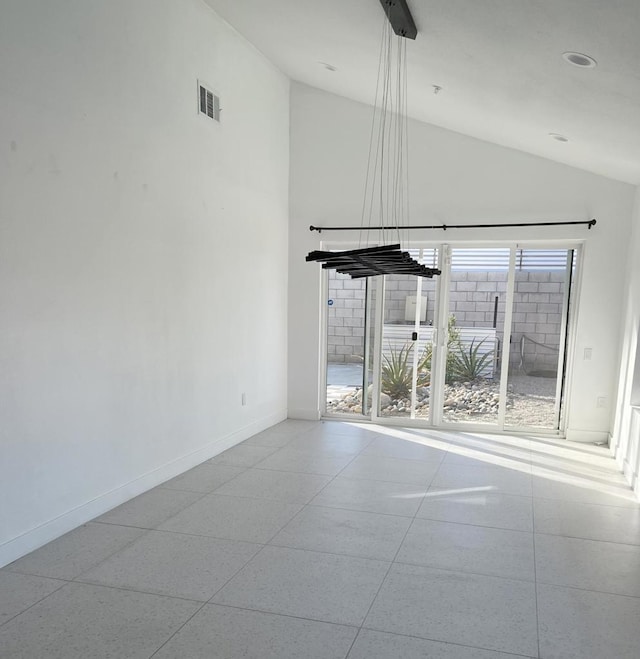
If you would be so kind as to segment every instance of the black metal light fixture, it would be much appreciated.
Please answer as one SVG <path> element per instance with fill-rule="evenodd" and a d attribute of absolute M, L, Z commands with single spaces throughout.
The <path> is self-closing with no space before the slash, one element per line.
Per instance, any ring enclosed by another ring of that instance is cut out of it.
<path fill-rule="evenodd" d="M 431 278 L 442 273 L 437 269 L 428 267 L 413 259 L 410 253 L 401 249 L 400 231 L 408 228 L 407 179 L 408 160 L 407 153 L 407 108 L 406 39 L 416 39 L 417 29 L 405 0 L 379 0 L 387 16 L 384 23 L 366 181 L 360 231 L 360 245 L 358 249 L 342 251 L 312 251 L 306 256 L 307 261 L 322 262 L 323 269 L 333 269 L 354 278 L 391 274 L 404 274 Z M 371 247 L 369 234 L 378 231 L 379 239 Z M 391 236 L 397 238 L 390 244 L 386 244 Z M 379 224 L 374 224 L 374 215 L 378 216 Z M 397 35 L 394 40 L 391 30 Z"/>

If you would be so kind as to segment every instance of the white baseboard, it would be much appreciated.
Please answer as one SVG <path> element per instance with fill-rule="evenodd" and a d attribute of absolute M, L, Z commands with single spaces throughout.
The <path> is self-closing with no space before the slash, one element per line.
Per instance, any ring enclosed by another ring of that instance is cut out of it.
<path fill-rule="evenodd" d="M 622 468 L 623 474 L 625 478 L 630 485 L 633 491 L 640 497 L 640 476 L 635 468 L 627 459 L 623 459 Z"/>
<path fill-rule="evenodd" d="M 567 429 L 566 434 L 566 439 L 569 441 L 584 443 L 607 444 L 609 440 L 609 435 L 608 431 L 598 431 L 575 429 Z"/>
<path fill-rule="evenodd" d="M 119 505 L 196 466 L 258 433 L 287 418 L 286 410 L 282 410 L 252 423 L 234 432 L 213 441 L 199 449 L 170 462 L 155 470 L 81 505 L 27 532 L 0 545 L 0 567 L 4 566 Z"/>
<path fill-rule="evenodd" d="M 321 417 L 319 410 L 315 409 L 289 408 L 288 413 L 288 418 L 293 419 L 316 421 L 320 419 Z"/>

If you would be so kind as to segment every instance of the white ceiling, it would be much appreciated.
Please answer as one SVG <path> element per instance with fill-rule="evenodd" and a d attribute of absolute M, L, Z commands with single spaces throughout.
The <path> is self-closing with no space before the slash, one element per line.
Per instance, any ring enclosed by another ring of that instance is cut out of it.
<path fill-rule="evenodd" d="M 640 0 L 407 0 L 418 29 L 417 41 L 408 43 L 409 88 L 409 114 L 416 119 L 635 184 L 640 184 Z M 356 100 L 371 104 L 375 90 L 383 15 L 379 0 L 206 0 L 208 4 L 292 79 Z M 561 59 L 564 51 L 575 51 L 595 57 L 599 65 L 593 69 L 579 69 Z M 571 141 L 562 144 L 549 137 L 549 133 L 565 134 Z M 318 63 L 327 62 L 338 69 L 332 73 Z M 435 96 L 432 85 L 442 86 L 442 91 Z"/>

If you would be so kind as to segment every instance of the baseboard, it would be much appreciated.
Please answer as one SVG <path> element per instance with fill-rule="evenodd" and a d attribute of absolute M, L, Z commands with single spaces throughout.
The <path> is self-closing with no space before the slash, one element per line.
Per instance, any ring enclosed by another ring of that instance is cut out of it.
<path fill-rule="evenodd" d="M 288 418 L 293 419 L 316 421 L 320 419 L 321 417 L 319 410 L 315 409 L 289 408 L 288 411 Z"/>
<path fill-rule="evenodd" d="M 622 471 L 625 478 L 635 493 L 640 496 L 640 476 L 635 466 L 630 463 L 626 458 L 622 462 Z"/>
<path fill-rule="evenodd" d="M 566 440 L 581 443 L 608 444 L 609 440 L 609 431 L 598 431 L 575 429 L 567 429 L 566 434 Z"/>
<path fill-rule="evenodd" d="M 287 417 L 286 411 L 282 410 L 252 423 L 232 433 L 217 439 L 202 447 L 138 478 L 77 507 L 27 532 L 0 545 L 0 568 L 123 503 L 190 469 L 283 420 Z"/>

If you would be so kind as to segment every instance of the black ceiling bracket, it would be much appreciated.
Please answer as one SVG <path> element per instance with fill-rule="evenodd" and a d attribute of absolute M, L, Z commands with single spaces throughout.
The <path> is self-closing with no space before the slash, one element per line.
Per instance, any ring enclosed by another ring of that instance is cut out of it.
<path fill-rule="evenodd" d="M 406 0 L 379 0 L 383 7 L 396 35 L 414 40 L 417 35 L 417 29 L 407 4 Z"/>

